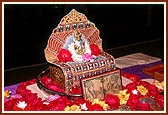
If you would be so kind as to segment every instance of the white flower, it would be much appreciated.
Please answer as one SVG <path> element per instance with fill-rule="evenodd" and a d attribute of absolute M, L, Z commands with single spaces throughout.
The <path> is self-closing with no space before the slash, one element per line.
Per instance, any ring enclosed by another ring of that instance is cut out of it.
<path fill-rule="evenodd" d="M 80 104 L 81 109 L 85 110 L 89 109 L 86 107 L 86 103 L 82 103 L 84 104 Z"/>
<path fill-rule="evenodd" d="M 135 95 L 139 94 L 137 93 L 139 92 L 135 89 L 131 91 L 133 92 L 132 93 Z"/>
<path fill-rule="evenodd" d="M 18 104 L 17 102 L 17 107 L 20 108 L 24 109 L 27 105 L 28 104 L 24 102 L 26 101 L 22 101 L 22 103 L 20 100 Z"/>

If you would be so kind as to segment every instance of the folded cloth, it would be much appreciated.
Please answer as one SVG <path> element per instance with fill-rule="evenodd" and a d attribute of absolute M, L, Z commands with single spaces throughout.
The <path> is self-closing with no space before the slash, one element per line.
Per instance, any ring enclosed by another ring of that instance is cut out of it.
<path fill-rule="evenodd" d="M 134 74 L 140 77 L 140 79 L 145 79 L 149 78 L 154 79 L 152 77 L 144 73 L 143 72 L 142 70 L 147 67 L 154 66 L 154 65 L 163 64 L 163 62 L 162 61 L 158 61 L 153 63 L 148 64 L 138 65 L 133 66 L 121 69 L 122 72 L 125 72 L 129 74 Z"/>
<path fill-rule="evenodd" d="M 43 100 L 49 96 L 50 95 L 46 93 L 38 88 L 37 83 L 29 85 L 27 87 L 25 87 L 33 93 L 37 93 L 37 96 L 41 98 L 43 99 L 41 100 Z"/>
<path fill-rule="evenodd" d="M 140 65 L 153 63 L 162 60 L 160 58 L 151 56 L 141 53 L 133 53 L 135 54 L 126 55 L 115 59 L 116 65 L 118 67 L 122 69 L 123 68 L 129 67 L 137 65 Z"/>

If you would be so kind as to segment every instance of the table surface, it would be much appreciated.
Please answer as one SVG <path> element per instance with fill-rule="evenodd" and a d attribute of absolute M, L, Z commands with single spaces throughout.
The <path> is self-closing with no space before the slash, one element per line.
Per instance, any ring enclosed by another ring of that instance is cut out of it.
<path fill-rule="evenodd" d="M 114 58 L 117 58 L 121 56 L 128 55 L 134 53 L 139 53 L 139 52 L 152 56 L 161 58 L 162 62 L 164 61 L 164 41 L 161 39 L 157 39 L 159 40 L 150 41 L 142 43 L 134 44 L 126 46 L 116 48 L 112 48 L 104 51 L 114 56 Z M 30 80 L 34 78 L 39 75 L 42 71 L 48 68 L 48 63 L 40 63 L 42 64 L 37 64 L 21 67 L 12 68 L 7 70 L 4 70 L 4 85 L 7 86 L 12 85 L 25 81 Z"/>

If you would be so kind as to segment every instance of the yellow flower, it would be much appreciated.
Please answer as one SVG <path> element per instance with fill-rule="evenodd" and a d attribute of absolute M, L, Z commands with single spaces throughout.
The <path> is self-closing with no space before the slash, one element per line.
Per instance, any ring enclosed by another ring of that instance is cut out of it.
<path fill-rule="evenodd" d="M 80 106 L 74 105 L 72 105 L 71 108 L 72 111 L 80 111 Z"/>
<path fill-rule="evenodd" d="M 156 81 L 155 79 L 154 84 L 158 89 L 163 90 L 164 90 L 164 81 L 161 82 L 157 80 Z"/>
<path fill-rule="evenodd" d="M 145 95 L 148 93 L 148 89 L 147 89 L 142 85 L 138 86 L 137 85 L 137 89 L 141 94 L 142 95 L 144 96 Z"/>
<path fill-rule="evenodd" d="M 103 107 L 104 110 L 107 110 L 109 106 L 107 106 L 109 105 L 104 102 L 106 101 L 100 101 L 99 99 L 95 99 L 92 101 L 92 105 L 97 104 L 98 104 L 102 107 Z"/>
<path fill-rule="evenodd" d="M 92 105 L 97 104 L 99 103 L 99 99 L 95 98 L 97 99 L 95 99 L 92 101 Z"/>
<path fill-rule="evenodd" d="M 11 91 L 7 90 L 4 91 L 4 96 L 7 98 L 9 98 L 11 94 Z"/>
<path fill-rule="evenodd" d="M 80 106 L 76 105 L 71 105 L 73 106 L 65 106 L 67 107 L 63 110 L 66 111 L 80 111 Z"/>
<path fill-rule="evenodd" d="M 66 111 L 70 111 L 72 109 L 68 106 L 65 106 L 67 107 L 63 110 Z"/>
<path fill-rule="evenodd" d="M 128 99 L 129 99 L 130 94 L 126 94 L 127 90 L 123 90 L 121 91 L 116 95 L 118 96 L 120 100 L 120 104 L 123 105 L 121 104 L 126 104 Z"/>

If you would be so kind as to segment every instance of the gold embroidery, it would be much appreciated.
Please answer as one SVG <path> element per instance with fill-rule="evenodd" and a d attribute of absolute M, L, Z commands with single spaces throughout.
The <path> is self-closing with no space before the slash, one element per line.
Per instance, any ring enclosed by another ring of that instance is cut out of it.
<path fill-rule="evenodd" d="M 85 16 L 81 13 L 77 12 L 74 8 L 71 12 L 62 19 L 61 24 L 74 23 L 85 22 L 87 20 L 86 16 Z"/>

